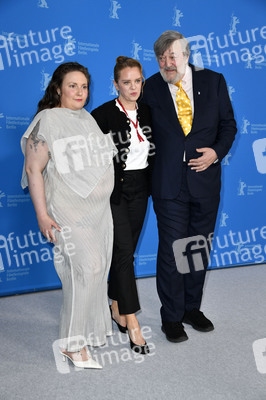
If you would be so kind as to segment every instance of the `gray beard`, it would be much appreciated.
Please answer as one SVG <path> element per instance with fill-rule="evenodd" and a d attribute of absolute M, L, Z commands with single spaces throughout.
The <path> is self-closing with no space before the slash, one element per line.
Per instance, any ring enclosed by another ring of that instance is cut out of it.
<path fill-rule="evenodd" d="M 163 69 L 160 69 L 160 72 L 163 79 L 166 83 L 174 84 L 178 82 L 183 78 L 184 74 L 185 73 L 181 74 L 179 73 L 177 71 L 174 79 L 167 79 L 166 75 L 164 73 Z"/>

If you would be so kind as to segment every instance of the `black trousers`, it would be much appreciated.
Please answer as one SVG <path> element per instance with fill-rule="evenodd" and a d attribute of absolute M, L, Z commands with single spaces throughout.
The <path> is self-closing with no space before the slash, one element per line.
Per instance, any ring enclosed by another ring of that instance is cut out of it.
<path fill-rule="evenodd" d="M 161 320 L 167 322 L 182 321 L 185 311 L 190 311 L 194 308 L 200 309 L 206 270 L 208 263 L 208 251 L 203 251 L 207 242 L 210 246 L 210 234 L 214 231 L 217 213 L 219 205 L 219 196 L 211 196 L 211 187 L 205 198 L 195 198 L 190 194 L 186 177 L 187 166 L 184 162 L 182 174 L 182 185 L 180 193 L 176 199 L 153 199 L 154 208 L 157 218 L 159 238 L 159 242 L 157 262 L 157 290 L 162 305 L 161 310 Z M 176 264 L 173 248 L 173 243 L 179 239 L 190 238 L 194 237 L 193 246 L 189 245 L 182 251 L 183 241 L 178 241 L 180 261 L 185 261 L 189 266 L 189 271 L 184 272 L 180 266 Z M 200 265 L 194 265 L 196 259 Z M 190 255 L 186 250 L 190 248 Z M 196 240 L 201 238 L 205 240 Z"/>
<path fill-rule="evenodd" d="M 110 299 L 117 300 L 120 314 L 129 314 L 134 313 L 140 309 L 134 270 L 134 253 L 136 248 L 143 224 L 147 207 L 148 193 L 148 180 L 147 169 L 135 170 L 125 171 L 121 200 L 119 205 L 111 204 L 112 213 L 114 225 L 114 238 L 113 255 L 110 269 L 108 294 Z"/>

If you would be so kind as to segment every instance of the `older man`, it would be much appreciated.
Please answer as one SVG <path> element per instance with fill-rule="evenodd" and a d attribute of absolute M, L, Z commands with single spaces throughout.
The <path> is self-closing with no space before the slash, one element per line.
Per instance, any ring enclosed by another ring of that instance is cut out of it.
<path fill-rule="evenodd" d="M 231 104 L 223 75 L 207 69 L 197 69 L 189 63 L 189 44 L 182 34 L 175 31 L 165 31 L 155 43 L 154 49 L 160 72 L 147 79 L 144 89 L 143 102 L 151 107 L 156 155 L 153 172 L 153 202 L 158 224 L 159 240 L 157 263 L 157 288 L 161 303 L 162 329 L 169 341 L 180 342 L 188 339 L 183 323 L 190 324 L 196 330 L 207 332 L 214 329 L 213 324 L 200 310 L 204 282 L 208 260 L 207 238 L 209 243 L 213 233 L 220 199 L 221 175 L 221 161 L 228 152 L 234 140 L 236 132 L 236 125 Z M 186 264 L 190 268 L 183 268 Z"/>

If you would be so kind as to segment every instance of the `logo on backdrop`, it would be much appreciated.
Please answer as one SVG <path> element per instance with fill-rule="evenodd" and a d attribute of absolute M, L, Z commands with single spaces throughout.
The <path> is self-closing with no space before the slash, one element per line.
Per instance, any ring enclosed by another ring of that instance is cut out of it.
<path fill-rule="evenodd" d="M 99 52 L 100 48 L 100 45 L 97 43 L 83 42 L 78 41 L 78 54 L 81 55 L 87 55 L 91 52 Z M 74 39 L 73 39 L 74 41 L 76 40 Z"/>
<path fill-rule="evenodd" d="M 173 22 L 172 25 L 176 27 L 181 27 L 180 18 L 182 18 L 184 16 L 182 12 L 180 11 L 182 10 L 177 9 L 176 5 L 174 8 Z"/>
<path fill-rule="evenodd" d="M 237 194 L 239 196 L 254 195 L 262 192 L 263 190 L 263 185 L 249 185 L 244 181 L 240 178 L 239 181 L 238 185 Z"/>
<path fill-rule="evenodd" d="M 111 75 L 110 80 L 109 92 L 110 96 L 117 96 L 118 94 L 118 93 L 113 83 L 114 77 L 115 76 Z"/>
<path fill-rule="evenodd" d="M 12 208 L 20 206 L 31 201 L 30 194 L 7 194 L 0 190 L 0 208 L 4 207 L 8 207 L 8 208 L 12 207 Z"/>
<path fill-rule="evenodd" d="M 266 174 L 266 138 L 262 138 L 264 139 L 259 139 L 255 141 L 254 141 L 252 146 L 255 159 L 256 166 L 259 173 L 264 174 Z"/>
<path fill-rule="evenodd" d="M 40 80 L 41 87 L 41 91 L 45 91 L 51 79 L 52 75 L 48 74 L 50 73 L 45 72 L 45 69 L 42 69 L 41 74 L 41 82 Z"/>
<path fill-rule="evenodd" d="M 28 117 L 10 116 L 6 116 L 5 119 L 6 124 L 5 127 L 6 129 L 10 129 L 14 130 L 15 129 L 20 128 L 23 126 L 28 127 L 28 126 L 30 122 L 30 118 Z"/>
<path fill-rule="evenodd" d="M 75 45 L 73 41 L 72 30 L 70 26 L 64 26 L 60 28 L 58 27 L 44 30 L 46 32 L 39 31 L 35 32 L 30 29 L 27 33 L 21 34 L 19 35 L 12 32 L 0 35 L 0 71 L 13 66 L 18 68 L 40 63 L 54 60 L 55 63 L 61 63 L 65 61 L 65 56 L 75 56 Z"/>
<path fill-rule="evenodd" d="M 250 121 L 248 119 L 247 120 L 245 116 L 243 116 L 242 119 L 241 134 L 248 134 L 248 126 L 250 126 Z"/>
<path fill-rule="evenodd" d="M 39 0 L 38 3 L 38 7 L 43 8 L 49 8 L 46 0 Z"/>
<path fill-rule="evenodd" d="M 237 33 L 237 29 L 236 27 L 240 22 L 239 18 L 232 14 L 231 19 L 230 25 L 229 34 L 233 34 Z M 245 66 L 245 68 L 250 69 L 252 68 L 252 61 L 256 59 L 255 58 L 253 55 L 249 54 L 247 54 L 247 58 Z"/>
<path fill-rule="evenodd" d="M 219 226 L 222 227 L 226 227 L 227 225 L 226 221 L 229 217 L 227 213 L 224 212 L 223 211 L 220 219 L 220 223 Z"/>
<path fill-rule="evenodd" d="M 222 162 L 222 165 L 226 166 L 230 165 L 229 158 L 233 157 L 232 156 L 231 152 L 230 154 L 229 152 L 224 158 Z"/>
<path fill-rule="evenodd" d="M 134 40 L 131 43 L 131 57 L 138 60 L 145 61 L 152 61 L 155 59 L 155 55 L 153 50 L 144 48 L 143 47 L 142 45 Z"/>
<path fill-rule="evenodd" d="M 255 57 L 251 55 L 248 55 L 247 61 L 245 65 L 246 70 L 247 69 L 250 69 L 254 68 L 252 66 L 252 61 L 255 60 Z"/>
<path fill-rule="evenodd" d="M 245 190 L 247 186 L 247 185 L 240 177 L 238 188 L 238 196 L 244 196 L 245 194 Z"/>
<path fill-rule="evenodd" d="M 118 12 L 117 14 L 118 9 L 121 9 L 121 5 L 117 2 L 119 1 L 111 0 L 110 0 L 111 4 L 109 17 L 113 19 L 119 19 Z"/>
<path fill-rule="evenodd" d="M 265 131 L 266 133 L 266 124 L 258 124 L 252 123 L 244 116 L 242 117 L 242 122 L 240 130 L 241 135 L 242 134 L 259 134 L 263 132 L 261 131 Z"/>
<path fill-rule="evenodd" d="M 4 207 L 3 206 L 2 199 L 6 197 L 5 193 L 0 190 L 0 208 Z"/>
<path fill-rule="evenodd" d="M 132 58 L 137 59 L 135 60 L 140 60 L 139 52 L 142 50 L 142 46 L 138 43 L 133 40 L 132 43 L 132 50 L 131 55 L 132 53 Z"/>
<path fill-rule="evenodd" d="M 229 85 L 228 86 L 228 93 L 231 101 L 233 101 L 232 94 L 235 93 L 235 88 L 233 86 Z"/>
<path fill-rule="evenodd" d="M 155 58 L 155 54 L 153 50 L 154 49 L 148 49 L 144 48 L 142 44 L 138 42 L 134 41 L 136 40 L 134 38 L 131 43 L 131 47 L 130 54 L 131 52 L 131 57 L 137 60 L 140 60 L 140 62 L 145 61 L 153 61 Z"/>
<path fill-rule="evenodd" d="M 239 30 L 236 27 L 240 22 L 238 18 L 233 15 L 232 14 L 229 32 L 219 36 L 212 32 L 205 36 L 200 34 L 186 38 L 190 43 L 191 57 L 192 63 L 201 68 L 214 66 L 215 67 L 227 66 L 228 65 L 243 63 L 245 68 L 252 68 L 253 64 L 257 69 L 266 66 L 265 57 L 266 48 L 264 42 L 266 38 L 266 28 L 265 26 Z"/>
<path fill-rule="evenodd" d="M 239 17 L 234 16 L 234 14 L 232 14 L 231 19 L 229 33 L 236 33 L 237 31 L 237 27 L 236 29 L 237 24 L 241 23 L 239 22 L 241 21 L 237 18 Z"/>
<path fill-rule="evenodd" d="M 0 129 L 2 129 L 2 125 L 1 127 L 2 124 L 2 121 L 4 121 L 4 114 L 2 113 L 0 113 L 0 122 L 1 126 L 0 124 Z"/>

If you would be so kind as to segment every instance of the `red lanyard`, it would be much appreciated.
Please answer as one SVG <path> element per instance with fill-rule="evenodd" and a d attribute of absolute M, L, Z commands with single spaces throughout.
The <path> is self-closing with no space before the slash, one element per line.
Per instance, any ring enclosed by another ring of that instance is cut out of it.
<path fill-rule="evenodd" d="M 118 98 L 117 99 L 117 100 L 120 105 L 127 116 L 130 120 L 136 130 L 138 139 L 139 139 L 139 142 L 145 141 L 144 140 L 141 136 L 138 131 L 138 119 L 136 119 L 136 123 L 133 122 L 129 116 L 126 110 Z"/>

